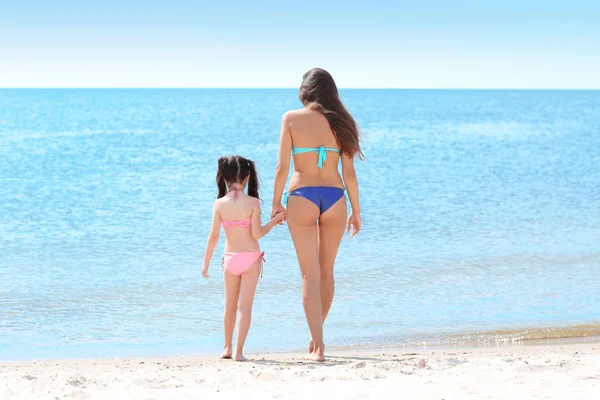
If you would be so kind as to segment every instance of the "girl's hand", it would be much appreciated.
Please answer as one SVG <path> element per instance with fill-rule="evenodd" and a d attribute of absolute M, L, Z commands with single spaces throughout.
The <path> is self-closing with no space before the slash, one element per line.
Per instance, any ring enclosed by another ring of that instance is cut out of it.
<path fill-rule="evenodd" d="M 356 212 L 352 211 L 348 219 L 347 227 L 347 231 L 352 234 L 350 234 L 350 238 L 354 237 L 354 236 L 360 232 L 362 223 L 361 220 L 360 212 Z"/>
<path fill-rule="evenodd" d="M 204 278 L 208 278 L 211 276 L 208 274 L 208 270 L 209 268 L 206 264 L 205 266 L 203 266 L 202 271 L 202 275 Z"/>
<path fill-rule="evenodd" d="M 278 213 L 283 213 L 283 217 L 279 222 L 278 220 L 278 224 L 282 224 L 282 221 L 285 221 L 286 217 L 285 211 L 286 211 L 284 207 L 279 203 L 275 204 L 273 204 L 271 215 L 271 219 L 274 219 Z"/>

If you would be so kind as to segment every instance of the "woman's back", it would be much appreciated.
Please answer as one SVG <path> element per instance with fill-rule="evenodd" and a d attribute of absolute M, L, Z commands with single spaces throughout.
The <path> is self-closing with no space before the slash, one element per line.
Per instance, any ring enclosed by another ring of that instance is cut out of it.
<path fill-rule="evenodd" d="M 286 118 L 292 141 L 292 148 L 294 171 L 290 184 L 290 191 L 297 187 L 310 186 L 322 186 L 343 187 L 342 180 L 337 168 L 340 156 L 338 143 L 327 119 L 322 113 L 308 108 L 286 112 Z"/>

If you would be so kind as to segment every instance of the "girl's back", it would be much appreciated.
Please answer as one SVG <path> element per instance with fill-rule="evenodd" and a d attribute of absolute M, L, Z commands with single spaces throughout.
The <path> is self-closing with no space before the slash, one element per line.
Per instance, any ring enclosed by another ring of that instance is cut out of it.
<path fill-rule="evenodd" d="M 216 210 L 220 217 L 224 230 L 226 238 L 225 251 L 232 252 L 259 251 L 260 249 L 258 241 L 253 235 L 252 230 L 252 225 L 256 219 L 254 214 L 258 212 L 258 224 L 260 228 L 260 203 L 257 198 L 249 196 L 242 192 L 231 190 L 227 195 L 217 200 L 215 204 Z"/>

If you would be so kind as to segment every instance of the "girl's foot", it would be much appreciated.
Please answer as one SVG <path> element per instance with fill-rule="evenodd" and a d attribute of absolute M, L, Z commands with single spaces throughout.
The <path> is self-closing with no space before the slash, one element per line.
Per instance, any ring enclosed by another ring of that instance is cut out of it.
<path fill-rule="evenodd" d="M 247 360 L 248 359 L 241 354 L 237 354 L 233 356 L 233 360 L 236 361 L 242 362 Z"/>

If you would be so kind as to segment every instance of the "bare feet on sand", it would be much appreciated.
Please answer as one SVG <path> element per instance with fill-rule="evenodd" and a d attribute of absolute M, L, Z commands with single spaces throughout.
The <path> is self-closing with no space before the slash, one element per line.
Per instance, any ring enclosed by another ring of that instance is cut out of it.
<path fill-rule="evenodd" d="M 232 357 L 232 352 L 230 348 L 226 347 L 225 347 L 223 352 L 220 357 L 222 359 L 231 359 Z"/>
<path fill-rule="evenodd" d="M 320 354 L 319 352 L 313 352 L 308 355 L 304 357 L 307 360 L 317 362 L 323 362 L 325 361 L 324 354 Z"/>
<path fill-rule="evenodd" d="M 318 362 L 322 362 L 325 361 L 324 354 L 324 345 L 322 349 L 316 348 L 315 342 L 311 339 L 309 343 L 309 354 L 303 358 L 307 360 Z"/>
<path fill-rule="evenodd" d="M 235 361 L 244 362 L 242 361 L 247 361 L 247 358 L 240 354 L 237 354 L 233 356 L 233 360 Z"/>

